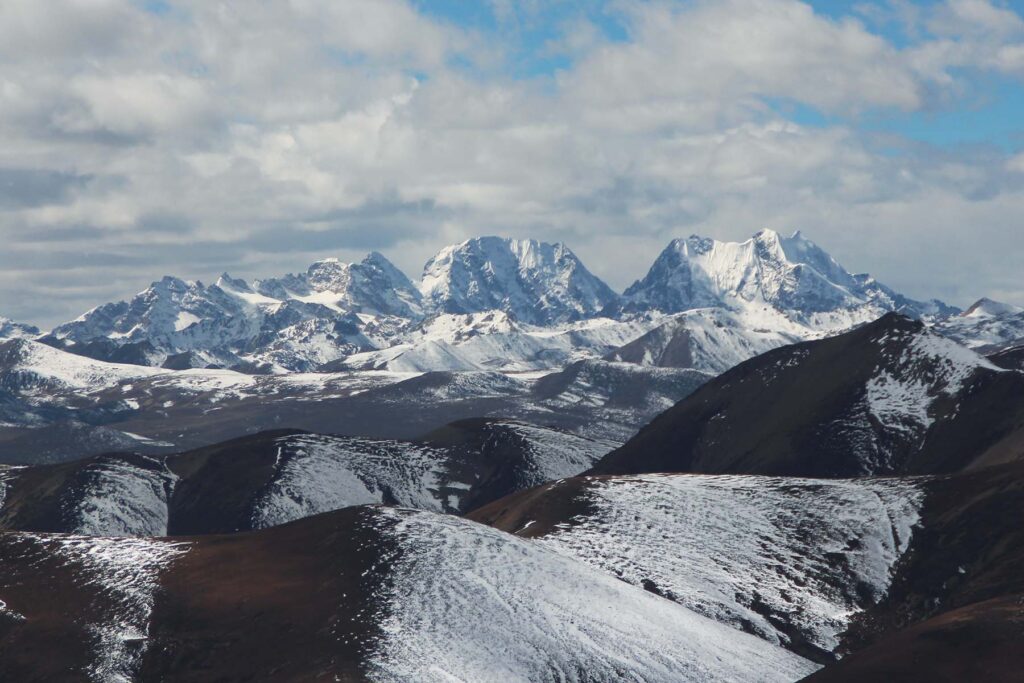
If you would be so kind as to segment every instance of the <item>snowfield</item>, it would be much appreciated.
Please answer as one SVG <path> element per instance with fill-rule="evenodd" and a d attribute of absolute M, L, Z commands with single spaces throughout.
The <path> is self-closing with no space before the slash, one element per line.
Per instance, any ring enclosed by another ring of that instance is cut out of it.
<path fill-rule="evenodd" d="M 72 521 L 70 531 L 77 534 L 101 536 L 166 536 L 168 527 L 168 498 L 177 478 L 162 465 L 154 461 L 152 468 L 140 467 L 126 462 L 107 459 L 91 465 L 84 473 L 83 481 L 78 484 L 83 494 L 65 504 L 65 513 Z"/>
<path fill-rule="evenodd" d="M 385 494 L 397 504 L 424 510 L 445 511 L 440 481 L 444 473 L 444 453 L 438 449 L 430 449 L 407 443 L 341 439 L 312 435 L 299 435 L 278 440 L 278 470 L 274 480 L 253 504 L 253 528 L 262 528 L 281 524 L 315 514 L 354 505 L 384 502 Z"/>
<path fill-rule="evenodd" d="M 62 351 L 37 342 L 21 339 L 5 344 L 6 357 L 0 355 L 0 368 L 8 372 L 17 372 L 27 390 L 33 392 L 42 389 L 48 390 L 57 389 L 76 391 L 98 391 L 133 379 L 151 377 L 168 371 L 142 366 L 101 362 Z"/>
<path fill-rule="evenodd" d="M 876 374 L 865 386 L 866 407 L 882 425 L 895 430 L 910 429 L 923 434 L 933 422 L 931 411 L 933 403 L 941 397 L 958 395 L 967 380 L 979 370 L 1005 372 L 973 351 L 928 329 L 916 333 L 894 332 L 879 340 L 884 366 L 879 367 Z"/>
<path fill-rule="evenodd" d="M 523 372 L 555 369 L 574 360 L 599 357 L 635 339 L 657 325 L 658 319 L 639 318 L 623 321 L 601 318 L 542 326 L 532 325 L 516 321 L 503 311 L 493 310 L 470 314 L 444 314 L 433 317 L 397 337 L 390 346 L 383 349 L 353 354 L 344 361 L 345 366 L 354 369 L 377 369 L 402 372 L 498 370 L 505 372 Z"/>
<path fill-rule="evenodd" d="M 589 513 L 565 522 L 537 541 L 546 547 L 589 564 L 631 584 L 644 587 L 711 619 L 755 634 L 774 645 L 799 646 L 803 640 L 822 653 L 834 652 L 853 615 L 882 598 L 889 586 L 893 565 L 908 548 L 923 496 L 912 480 L 871 479 L 843 481 L 747 476 L 653 475 L 590 480 L 584 490 Z"/>

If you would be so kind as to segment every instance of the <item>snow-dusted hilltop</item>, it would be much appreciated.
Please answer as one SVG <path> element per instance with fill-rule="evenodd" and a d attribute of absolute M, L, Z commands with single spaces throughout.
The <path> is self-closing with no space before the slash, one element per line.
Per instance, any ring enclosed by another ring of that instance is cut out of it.
<path fill-rule="evenodd" d="M 850 274 L 830 255 L 798 232 L 787 238 L 771 230 L 762 230 L 745 242 L 724 242 L 697 236 L 672 241 L 657 259 L 645 277 L 628 288 L 624 295 L 627 307 L 637 310 L 656 310 L 671 313 L 706 307 L 722 307 L 742 310 L 768 306 L 785 313 L 793 320 L 815 326 L 834 327 L 873 319 L 888 311 L 899 311 L 916 317 L 951 313 L 955 310 L 938 302 L 916 302 L 894 292 L 867 275 Z"/>
<path fill-rule="evenodd" d="M 575 254 L 564 245 L 496 237 L 480 237 L 443 249 L 425 265 L 421 288 L 426 305 L 434 312 L 463 314 L 499 309 L 524 322 L 542 325 L 561 323 L 592 317 L 617 299 L 617 295 L 603 282 L 589 272 Z"/>
<path fill-rule="evenodd" d="M 979 318 L 984 317 L 988 318 L 1005 316 L 1010 315 L 1018 315 L 1024 313 L 1024 308 L 1017 306 L 1000 302 L 994 301 L 988 298 L 983 298 L 975 302 L 961 315 L 966 318 Z"/>
<path fill-rule="evenodd" d="M 34 326 L 18 323 L 6 317 L 0 316 L 0 340 L 9 339 L 30 338 L 40 335 L 40 330 Z"/>
<path fill-rule="evenodd" d="M 595 473 L 681 472 L 742 473 L 816 477 L 834 477 L 944 473 L 965 467 L 999 462 L 1006 452 L 1017 452 L 1014 440 L 1024 417 L 1024 375 L 1006 370 L 915 320 L 893 313 L 841 335 L 780 348 L 760 355 L 718 376 L 656 419 L 623 447 L 605 457 L 594 469 Z"/>
<path fill-rule="evenodd" d="M 505 499 L 469 514 L 469 518 L 535 541 L 720 622 L 824 663 L 838 657 L 843 634 L 856 614 L 880 602 L 890 584 L 894 565 L 908 550 L 925 493 L 915 480 L 883 479 L 826 481 L 814 479 L 676 474 L 650 474 L 624 477 L 583 477 L 561 481 Z"/>

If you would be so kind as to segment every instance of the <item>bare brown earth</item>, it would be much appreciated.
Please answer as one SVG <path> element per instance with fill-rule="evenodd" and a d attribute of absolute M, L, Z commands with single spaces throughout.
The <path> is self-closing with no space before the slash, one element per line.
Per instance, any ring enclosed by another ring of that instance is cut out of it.
<path fill-rule="evenodd" d="M 961 683 L 969 681 L 1006 682 L 1021 681 L 1024 665 L 1024 596 L 1014 595 L 974 604 L 948 612 L 890 635 L 877 643 L 817 672 L 804 680 L 810 683 L 862 683 L 868 681 L 883 681 L 891 683 Z"/>
<path fill-rule="evenodd" d="M 142 651 L 136 679 L 146 681 L 269 681 L 364 680 L 364 661 L 374 642 L 382 615 L 374 597 L 386 576 L 397 551 L 379 533 L 385 521 L 371 508 L 351 508 L 263 531 L 228 535 L 172 539 L 189 543 L 191 547 L 160 574 L 148 639 L 137 644 Z M 0 587 L 8 612 L 0 613 L 0 681 L 82 681 L 94 654 L 94 636 L 79 618 L 87 613 L 95 621 L 116 608 L 85 566 L 56 553 L 41 553 L 19 533 L 0 533 Z M 11 617 L 9 610 L 25 618 Z"/>

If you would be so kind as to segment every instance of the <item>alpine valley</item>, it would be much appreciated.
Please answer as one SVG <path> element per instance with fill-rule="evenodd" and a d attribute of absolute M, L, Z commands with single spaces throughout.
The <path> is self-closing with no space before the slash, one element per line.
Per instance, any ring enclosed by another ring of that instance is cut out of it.
<path fill-rule="evenodd" d="M 983 298 L 963 311 L 937 300 L 916 301 L 845 267 L 805 236 L 764 230 L 739 244 L 695 236 L 671 241 L 643 277 L 620 294 L 598 279 L 566 245 L 486 236 L 443 248 L 413 281 L 376 251 L 356 264 L 323 259 L 301 273 L 248 281 L 223 274 L 210 285 L 167 276 L 125 301 L 104 303 L 48 331 L 0 317 L 0 679 L 16 681 L 666 681 L 1013 681 L 1024 663 L 1024 309 Z"/>

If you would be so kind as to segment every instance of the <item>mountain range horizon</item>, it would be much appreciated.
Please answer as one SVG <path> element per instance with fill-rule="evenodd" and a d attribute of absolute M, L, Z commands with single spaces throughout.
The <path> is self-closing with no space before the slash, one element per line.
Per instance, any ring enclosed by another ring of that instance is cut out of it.
<path fill-rule="evenodd" d="M 549 242 L 534 238 L 520 238 L 501 235 L 482 235 L 443 247 L 425 263 L 419 279 L 411 279 L 407 273 L 397 266 L 380 250 L 369 250 L 362 263 L 376 261 L 386 263 L 386 268 L 406 279 L 410 285 L 420 286 L 431 265 L 440 256 L 468 245 L 497 242 L 514 245 L 514 249 L 551 249 L 562 250 L 582 265 L 581 261 L 566 242 L 560 241 Z M 783 242 L 808 244 L 824 253 L 816 243 L 806 237 L 804 230 L 795 230 L 789 237 L 771 228 L 762 228 L 745 241 L 731 242 L 705 237 L 695 233 L 686 238 L 674 238 L 659 255 L 664 256 L 673 246 L 688 242 L 706 242 L 724 245 L 740 245 L 755 242 L 761 237 Z M 55 320 L 49 325 L 44 321 L 22 319 L 5 317 L 6 311 L 0 310 L 0 337 L 4 336 L 5 326 L 17 325 L 31 333 L 40 334 L 71 320 L 61 319 Z M 959 310 L 967 310 L 986 300 L 1016 308 L 1016 302 L 1002 302 L 990 297 L 988 293 L 980 292 L 976 297 L 951 305 L 936 298 L 929 299 Z M 166 273 L 158 280 L 152 281 L 148 287 L 136 293 L 140 294 L 163 282 L 188 287 L 205 287 L 201 278 L 189 279 Z M 307 269 L 307 274 L 322 265 L 335 264 L 352 267 L 357 262 L 346 262 L 337 257 L 328 256 L 313 261 Z M 584 267 L 588 275 L 592 275 L 599 284 L 620 297 L 639 285 L 643 278 L 638 278 L 619 292 L 604 283 L 603 279 Z M 226 268 L 212 284 L 231 283 L 248 285 L 245 278 L 233 278 Z M 838 262 L 826 253 L 827 258 L 838 268 L 843 268 Z M 296 274 L 288 273 L 279 279 L 295 278 Z M 253 283 L 266 282 L 264 278 L 251 278 Z M 868 270 L 856 276 L 868 276 Z"/>

